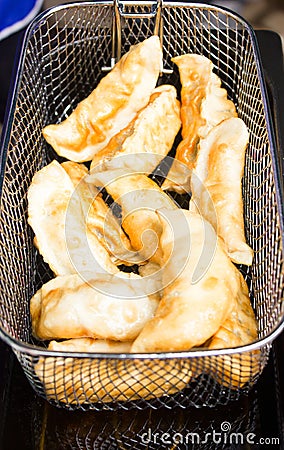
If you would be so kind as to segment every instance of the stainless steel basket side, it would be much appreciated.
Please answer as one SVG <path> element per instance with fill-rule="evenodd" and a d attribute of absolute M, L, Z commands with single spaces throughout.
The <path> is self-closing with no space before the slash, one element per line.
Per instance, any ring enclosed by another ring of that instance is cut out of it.
<path fill-rule="evenodd" d="M 184 408 L 190 405 L 197 407 L 205 406 L 212 407 L 239 399 L 241 395 L 247 394 L 258 378 L 267 361 L 269 350 L 269 343 L 258 350 L 228 354 L 220 352 L 201 351 L 166 354 L 135 355 L 70 354 L 59 352 L 30 351 L 16 350 L 15 352 L 32 386 L 39 395 L 45 398 L 54 405 L 71 410 L 82 409 L 108 410 L 142 408 L 150 407 L 154 409 L 165 406 L 170 407 L 178 406 Z"/>
<path fill-rule="evenodd" d="M 4 143 L 1 170 L 1 182 L 0 287 L 0 335 L 14 350 L 31 384 L 38 393 L 57 405 L 72 409 L 114 409 L 118 402 L 122 408 L 188 404 L 214 406 L 237 398 L 252 387 L 266 364 L 271 343 L 283 326 L 283 282 L 282 217 L 280 199 L 281 187 L 278 180 L 273 134 L 253 32 L 244 20 L 220 8 L 197 4 L 163 2 L 159 12 L 156 8 L 157 2 L 124 3 L 118 20 L 115 14 L 113 1 L 64 5 L 46 12 L 33 22 L 25 38 Z M 255 253 L 253 269 L 240 268 L 247 280 L 259 327 L 259 341 L 242 349 L 146 355 L 112 355 L 74 354 L 52 352 L 40 347 L 31 336 L 29 301 L 34 292 L 52 275 L 33 245 L 33 235 L 27 223 L 27 191 L 34 173 L 57 156 L 44 140 L 40 131 L 46 124 L 60 121 L 68 116 L 77 103 L 89 94 L 117 55 L 128 50 L 130 45 L 147 37 L 158 30 L 163 43 L 164 69 L 160 82 L 177 83 L 177 73 L 171 62 L 171 56 L 187 52 L 196 52 L 210 57 L 230 97 L 236 104 L 239 116 L 245 121 L 250 133 L 250 142 L 247 152 L 243 189 L 247 238 Z"/>

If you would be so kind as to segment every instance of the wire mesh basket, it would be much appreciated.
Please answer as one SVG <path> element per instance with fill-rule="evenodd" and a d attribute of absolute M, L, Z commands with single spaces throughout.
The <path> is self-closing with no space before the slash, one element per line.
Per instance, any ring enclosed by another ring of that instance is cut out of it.
<path fill-rule="evenodd" d="M 283 275 L 282 224 L 280 168 L 278 164 L 263 77 L 253 31 L 243 19 L 226 10 L 209 5 L 155 1 L 129 2 L 107 1 L 74 3 L 53 8 L 39 16 L 30 26 L 24 41 L 3 142 L 1 174 L 1 232 L 0 236 L 1 288 L 0 314 L 1 336 L 13 349 L 29 381 L 37 393 L 57 406 L 72 409 L 101 409 L 185 406 L 213 406 L 237 399 L 254 385 L 266 364 L 272 342 L 283 328 Z M 246 157 L 243 191 L 246 233 L 248 242 L 255 252 L 252 268 L 240 267 L 249 286 L 252 304 L 257 318 L 259 340 L 242 348 L 137 355 L 133 354 L 116 354 L 68 353 L 49 351 L 32 338 L 29 305 L 31 297 L 52 275 L 33 245 L 33 234 L 27 222 L 27 191 L 35 172 L 57 157 L 41 136 L 44 125 L 61 121 L 68 116 L 77 104 L 91 92 L 105 73 L 131 45 L 152 35 L 159 34 L 163 47 L 163 67 L 162 82 L 176 84 L 171 60 L 173 56 L 189 52 L 203 54 L 211 59 L 230 99 L 234 101 L 239 117 L 243 119 L 249 129 L 250 139 Z"/>

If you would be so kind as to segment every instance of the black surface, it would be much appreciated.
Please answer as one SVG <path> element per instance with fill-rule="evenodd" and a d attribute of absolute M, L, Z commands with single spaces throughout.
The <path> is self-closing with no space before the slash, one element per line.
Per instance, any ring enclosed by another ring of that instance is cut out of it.
<path fill-rule="evenodd" d="M 1 85 L 0 94 L 0 123 L 3 123 L 4 119 L 6 106 L 8 98 L 10 83 L 12 77 L 15 59 L 19 42 L 21 41 L 22 36 L 22 32 L 18 32 L 0 42 L 0 87 Z"/>
<path fill-rule="evenodd" d="M 272 117 L 273 117 L 275 128 L 276 142 L 281 155 L 282 161 L 284 157 L 284 104 L 283 100 L 284 88 L 283 84 L 284 82 L 283 63 L 282 42 L 280 37 L 278 34 L 268 30 L 257 30 L 256 33 L 258 38 L 258 42 L 267 86 L 267 90 L 271 106 Z"/>
<path fill-rule="evenodd" d="M 155 449 L 186 448 L 209 449 L 220 448 L 233 449 L 284 448 L 283 411 L 284 387 L 284 336 L 280 335 L 273 346 L 269 363 L 250 395 L 226 406 L 212 409 L 203 408 L 199 409 L 190 408 L 169 410 L 165 409 L 121 412 L 71 412 L 54 408 L 36 395 L 25 377 L 19 364 L 6 345 L 0 343 L 0 397 L 1 401 L 0 418 L 0 450 L 119 449 L 130 449 L 151 448 Z M 284 82 L 281 40 L 277 34 L 267 31 L 257 31 L 265 73 L 279 151 L 279 165 L 283 162 L 284 121 Z M 225 422 L 229 423 L 232 432 L 238 433 L 231 444 L 228 440 L 223 432 L 221 442 L 220 435 L 213 435 L 220 432 Z M 191 445 L 191 439 L 197 439 L 197 434 L 200 440 L 199 444 Z M 183 445 L 173 442 L 179 437 L 185 440 Z M 187 435 L 189 444 L 184 443 Z M 264 439 L 263 443 L 257 443 Z"/>

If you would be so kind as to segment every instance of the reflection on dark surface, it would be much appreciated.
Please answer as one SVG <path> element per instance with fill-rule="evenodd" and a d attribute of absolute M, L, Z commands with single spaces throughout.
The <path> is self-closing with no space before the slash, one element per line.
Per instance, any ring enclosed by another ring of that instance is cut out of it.
<path fill-rule="evenodd" d="M 17 54 L 18 55 L 20 47 L 24 34 L 24 30 L 22 30 L 0 41 L 0 87 L 1 85 L 0 94 L 0 123 L 3 123 L 8 99 L 9 90 L 13 73 L 13 70 L 15 70 L 15 65 L 14 61 Z"/>

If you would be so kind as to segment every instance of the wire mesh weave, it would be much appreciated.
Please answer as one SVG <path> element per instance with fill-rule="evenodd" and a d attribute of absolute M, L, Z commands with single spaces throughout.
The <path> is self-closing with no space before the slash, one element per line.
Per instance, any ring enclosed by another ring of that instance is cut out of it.
<path fill-rule="evenodd" d="M 226 404 L 251 388 L 261 373 L 267 361 L 271 344 L 283 324 L 283 263 L 280 203 L 281 188 L 264 88 L 252 30 L 244 21 L 227 11 L 212 6 L 165 2 L 161 4 L 161 17 L 158 28 L 163 43 L 164 73 L 160 81 L 176 84 L 176 75 L 172 71 L 171 58 L 176 55 L 191 52 L 203 54 L 211 59 L 241 118 L 245 121 L 250 133 L 250 143 L 247 151 L 243 191 L 247 240 L 254 251 L 254 263 L 250 270 L 240 267 L 248 283 L 259 330 L 259 341 L 245 348 L 232 350 L 168 353 L 145 356 L 123 355 L 70 354 L 49 351 L 37 345 L 32 339 L 29 309 L 30 298 L 41 285 L 53 276 L 34 248 L 32 232 L 27 223 L 27 191 L 34 173 L 57 156 L 42 138 L 41 130 L 46 124 L 58 122 L 67 117 L 77 104 L 90 93 L 104 74 L 104 67 L 110 67 L 115 53 L 126 52 L 131 44 L 151 36 L 157 29 L 156 2 L 121 3 L 119 35 L 114 42 L 114 5 L 111 1 L 64 5 L 46 12 L 33 23 L 26 36 L 19 66 L 3 149 L 2 168 L 0 256 L 1 272 L 0 322 L 2 338 L 13 348 L 33 388 L 41 395 L 56 405 L 71 409 L 102 409 L 174 406 Z"/>

